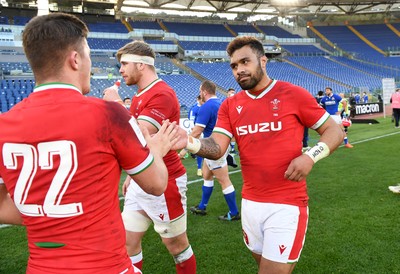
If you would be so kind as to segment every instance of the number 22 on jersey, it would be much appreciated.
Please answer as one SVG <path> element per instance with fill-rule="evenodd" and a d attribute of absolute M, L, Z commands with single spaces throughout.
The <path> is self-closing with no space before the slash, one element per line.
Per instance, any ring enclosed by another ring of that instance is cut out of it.
<path fill-rule="evenodd" d="M 62 199 L 78 167 L 76 146 L 73 142 L 63 140 L 61 141 L 56 141 L 39 143 L 37 147 L 27 144 L 5 143 L 3 147 L 3 161 L 7 169 L 16 169 L 22 161 L 18 161 L 19 157 L 23 157 L 23 162 L 20 174 L 15 187 L 14 196 L 14 202 L 21 213 L 30 216 L 36 217 L 43 216 L 59 218 L 77 216 L 83 214 L 82 202 L 77 203 L 61 204 Z M 32 184 L 35 184 L 35 177 L 38 167 L 43 170 L 48 170 L 57 169 L 55 175 L 52 179 L 50 186 L 46 194 L 43 205 L 37 204 L 25 204 Z M 54 155 L 58 155 L 60 160 L 58 168 L 54 166 L 53 159 Z"/>

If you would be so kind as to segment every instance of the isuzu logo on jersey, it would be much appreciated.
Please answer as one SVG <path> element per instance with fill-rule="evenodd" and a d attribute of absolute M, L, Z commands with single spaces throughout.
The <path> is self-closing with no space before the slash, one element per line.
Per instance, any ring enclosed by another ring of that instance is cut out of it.
<path fill-rule="evenodd" d="M 280 121 L 276 122 L 265 122 L 251 125 L 247 125 L 236 127 L 237 134 L 240 136 L 242 135 L 253 134 L 261 132 L 265 132 L 278 131 L 282 130 L 282 123 L 283 122 Z"/>

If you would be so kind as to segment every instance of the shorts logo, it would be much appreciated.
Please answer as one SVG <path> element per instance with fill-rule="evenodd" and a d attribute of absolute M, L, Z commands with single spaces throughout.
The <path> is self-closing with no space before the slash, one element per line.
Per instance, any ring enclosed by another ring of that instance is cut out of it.
<path fill-rule="evenodd" d="M 287 247 L 284 245 L 279 245 L 280 254 L 282 255 L 285 250 Z"/>
<path fill-rule="evenodd" d="M 164 220 L 164 214 L 159 214 L 160 219 L 163 220 Z"/>

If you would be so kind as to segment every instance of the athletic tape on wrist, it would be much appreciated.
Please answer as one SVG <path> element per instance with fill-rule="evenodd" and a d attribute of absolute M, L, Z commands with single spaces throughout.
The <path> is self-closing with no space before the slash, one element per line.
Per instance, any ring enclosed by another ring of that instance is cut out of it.
<path fill-rule="evenodd" d="M 200 140 L 191 136 L 188 136 L 188 142 L 186 148 L 190 153 L 195 154 L 199 151 L 201 147 L 201 143 Z"/>
<path fill-rule="evenodd" d="M 330 150 L 328 146 L 324 143 L 322 142 L 318 142 L 315 146 L 306 151 L 305 154 L 309 156 L 314 162 L 315 163 L 320 160 L 326 157 L 330 154 Z"/>

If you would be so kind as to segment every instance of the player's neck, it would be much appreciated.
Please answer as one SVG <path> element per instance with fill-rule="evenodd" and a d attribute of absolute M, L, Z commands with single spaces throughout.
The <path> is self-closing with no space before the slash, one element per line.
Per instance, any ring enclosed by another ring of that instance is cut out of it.
<path fill-rule="evenodd" d="M 159 78 L 158 77 L 157 74 L 150 74 L 146 76 L 145 76 L 140 79 L 137 84 L 139 91 L 143 90 L 145 89 L 155 81 Z"/>
<path fill-rule="evenodd" d="M 258 96 L 260 94 L 272 84 L 273 80 L 268 77 L 265 77 L 258 83 L 256 87 L 250 90 L 248 90 L 248 92 L 255 96 Z"/>

